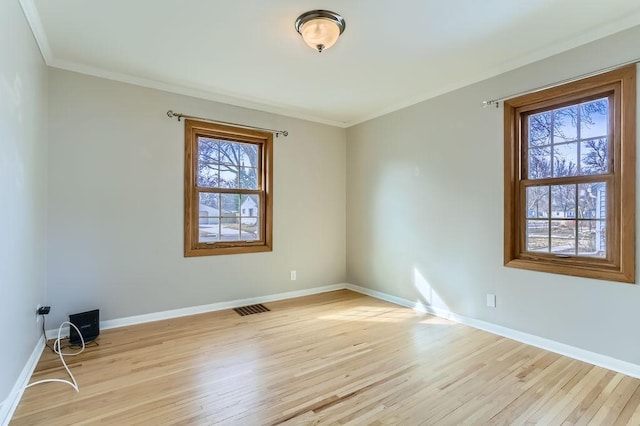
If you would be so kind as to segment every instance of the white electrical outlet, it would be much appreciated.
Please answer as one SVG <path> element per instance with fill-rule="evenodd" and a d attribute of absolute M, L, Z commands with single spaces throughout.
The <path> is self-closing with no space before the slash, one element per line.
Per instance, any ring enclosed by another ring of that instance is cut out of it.
<path fill-rule="evenodd" d="M 494 294 L 487 294 L 486 297 L 486 303 L 488 307 L 496 308 L 496 295 Z"/>
<path fill-rule="evenodd" d="M 297 275 L 296 270 L 291 270 L 290 273 L 290 280 L 295 281 L 297 279 Z"/>
<path fill-rule="evenodd" d="M 36 308 L 36 323 L 39 323 L 40 321 L 40 315 L 38 313 L 39 309 L 43 306 L 39 304 L 38 304 Z"/>

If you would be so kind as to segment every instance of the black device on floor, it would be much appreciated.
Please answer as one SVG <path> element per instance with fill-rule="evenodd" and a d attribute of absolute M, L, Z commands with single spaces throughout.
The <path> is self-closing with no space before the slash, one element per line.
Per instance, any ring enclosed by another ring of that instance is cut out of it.
<path fill-rule="evenodd" d="M 99 309 L 76 314 L 69 315 L 69 322 L 75 325 L 79 330 L 85 343 L 95 340 L 99 335 Z M 70 327 L 69 343 L 73 345 L 81 345 L 82 341 L 79 334 L 74 327 Z"/>

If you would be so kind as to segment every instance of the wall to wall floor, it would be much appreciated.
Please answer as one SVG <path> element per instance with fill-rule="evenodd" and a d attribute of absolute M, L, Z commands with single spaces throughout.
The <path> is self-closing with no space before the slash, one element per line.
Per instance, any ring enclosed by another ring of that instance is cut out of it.
<path fill-rule="evenodd" d="M 48 291 L 52 308 L 52 325 L 65 320 L 68 314 L 98 308 L 104 320 L 311 288 L 344 282 L 346 275 L 345 235 L 346 211 L 346 130 L 338 128 L 135 86 L 50 68 L 49 160 Z M 184 124 L 166 116 L 168 109 L 187 114 L 289 131 L 289 136 L 274 138 L 274 225 L 273 252 L 190 258 L 183 257 L 183 200 Z M 297 270 L 297 281 L 290 281 L 290 270 Z"/>
<path fill-rule="evenodd" d="M 482 108 L 482 101 L 520 92 L 640 57 L 640 26 L 584 46 L 350 128 L 347 132 L 347 267 L 349 283 L 429 305 L 640 365 L 637 325 L 640 321 L 640 286 L 506 268 L 503 262 L 503 108 Z M 497 308 L 486 307 L 486 293 L 497 294 Z"/>
<path fill-rule="evenodd" d="M 2 327 L 3 349 L 0 354 L 0 404 L 6 399 L 35 346 L 41 332 L 36 321 L 36 305 L 45 301 L 46 198 L 46 180 L 47 72 L 46 67 L 17 0 L 0 2 L 0 323 Z M 7 409 L 9 401 L 0 410 Z M 0 424 L 4 420 L 0 413 Z"/>

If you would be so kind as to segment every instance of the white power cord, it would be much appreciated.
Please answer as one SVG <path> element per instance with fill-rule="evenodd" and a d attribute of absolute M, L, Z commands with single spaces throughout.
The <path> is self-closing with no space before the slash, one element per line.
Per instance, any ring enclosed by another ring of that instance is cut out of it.
<path fill-rule="evenodd" d="M 76 380 L 65 361 L 63 356 L 73 356 L 78 355 L 85 350 L 85 344 L 84 339 L 79 329 L 72 323 L 67 320 L 60 325 L 56 341 L 54 343 L 53 349 L 55 353 L 59 355 L 61 361 L 72 381 L 60 379 L 47 379 L 28 384 L 25 389 L 42 383 L 55 382 L 65 383 L 73 387 L 76 392 L 79 392 L 79 388 Z M 71 327 L 75 328 L 79 335 L 82 343 L 82 348 L 78 352 L 70 353 L 63 353 L 61 348 L 62 332 L 62 328 L 66 323 Z"/>

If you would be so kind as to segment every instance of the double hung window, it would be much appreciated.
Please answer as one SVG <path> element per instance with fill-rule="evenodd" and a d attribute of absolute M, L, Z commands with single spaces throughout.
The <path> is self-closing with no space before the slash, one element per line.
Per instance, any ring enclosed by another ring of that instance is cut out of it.
<path fill-rule="evenodd" d="M 185 120 L 185 223 L 184 227 L 185 239 L 184 256 L 199 256 L 270 251 L 272 246 L 272 154 L 273 134 L 192 120 Z"/>
<path fill-rule="evenodd" d="M 528 269 L 626 282 L 635 281 L 635 84 L 636 70 L 633 66 L 505 101 L 505 265 Z"/>

